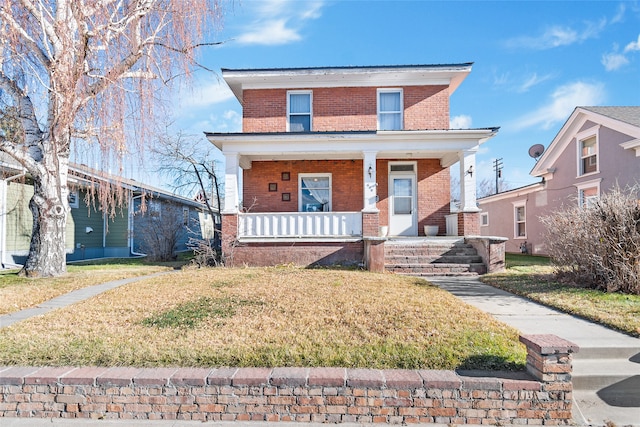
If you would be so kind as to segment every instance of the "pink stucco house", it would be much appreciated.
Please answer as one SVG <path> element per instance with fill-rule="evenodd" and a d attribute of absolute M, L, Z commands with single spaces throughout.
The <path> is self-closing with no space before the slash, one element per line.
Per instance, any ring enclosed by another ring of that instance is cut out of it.
<path fill-rule="evenodd" d="M 222 77 L 243 107 L 242 133 L 206 133 L 207 138 L 222 152 L 226 161 L 224 207 L 222 211 L 222 251 L 228 265 L 270 265 L 288 263 L 305 265 L 364 262 L 371 268 L 378 269 L 386 238 L 425 236 L 425 225 L 437 226 L 439 236 L 453 233 L 454 237 L 479 234 L 475 187 L 475 155 L 480 145 L 497 133 L 497 128 L 449 129 L 450 97 L 471 71 L 472 63 L 457 64 L 433 65 L 256 69 L 222 69 Z M 460 162 L 462 210 L 451 216 L 449 167 Z"/>
<path fill-rule="evenodd" d="M 510 238 L 505 247 L 507 252 L 520 252 L 525 250 L 529 253 L 546 255 L 544 235 L 545 230 L 538 218 L 570 204 L 587 204 L 617 184 L 623 188 L 640 182 L 640 106 L 613 106 L 609 107 L 577 107 L 541 156 L 530 173 L 534 177 L 540 178 L 540 182 L 480 199 L 480 234 L 487 236 L 502 236 Z"/>

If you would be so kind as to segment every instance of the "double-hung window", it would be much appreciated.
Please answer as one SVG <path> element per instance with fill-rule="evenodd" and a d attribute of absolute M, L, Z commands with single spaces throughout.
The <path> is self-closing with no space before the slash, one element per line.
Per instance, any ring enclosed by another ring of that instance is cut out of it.
<path fill-rule="evenodd" d="M 598 148 L 596 135 L 593 135 L 587 138 L 579 140 L 580 158 L 580 175 L 592 173 L 598 171 Z"/>
<path fill-rule="evenodd" d="M 378 112 L 378 130 L 403 130 L 403 93 L 401 89 L 379 89 L 377 93 L 378 99 L 378 104 L 377 108 Z"/>
<path fill-rule="evenodd" d="M 598 179 L 580 183 L 581 184 L 576 185 L 578 192 L 578 203 L 581 208 L 587 208 L 592 206 L 598 201 L 600 194 L 600 185 L 601 179 Z"/>
<path fill-rule="evenodd" d="M 514 238 L 526 238 L 526 206 L 524 202 L 514 203 Z"/>
<path fill-rule="evenodd" d="M 312 127 L 312 91 L 289 91 L 287 94 L 287 131 L 292 132 L 310 132 Z"/>
<path fill-rule="evenodd" d="M 331 174 L 299 174 L 299 210 L 302 212 L 327 212 L 331 211 Z"/>

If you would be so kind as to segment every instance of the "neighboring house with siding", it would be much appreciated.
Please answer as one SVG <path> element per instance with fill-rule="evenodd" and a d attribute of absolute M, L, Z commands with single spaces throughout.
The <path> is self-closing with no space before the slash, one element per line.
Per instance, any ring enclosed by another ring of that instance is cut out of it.
<path fill-rule="evenodd" d="M 144 255 L 150 250 L 147 238 L 149 234 L 157 235 L 162 228 L 168 228 L 167 219 L 171 217 L 175 224 L 172 228 L 176 233 L 176 252 L 187 250 L 187 243 L 190 237 L 213 238 L 213 221 L 201 203 L 185 198 L 130 180 L 108 178 L 80 165 L 71 165 L 69 175 L 69 193 L 70 214 L 68 218 L 66 231 L 67 261 L 111 257 L 124 257 Z M 0 161 L 0 261 L 3 267 L 21 266 L 28 255 L 32 225 L 32 215 L 27 205 L 33 194 L 33 188 L 28 175 L 10 160 Z M 104 214 L 92 203 L 87 204 L 86 189 L 92 182 L 108 179 L 114 184 L 123 186 L 127 195 L 124 202 L 111 217 Z M 143 196 L 145 200 L 145 209 L 141 209 Z M 149 220 L 158 222 L 149 227 Z"/>
<path fill-rule="evenodd" d="M 545 243 L 545 229 L 539 218 L 572 204 L 586 205 L 616 185 L 622 188 L 640 183 L 640 106 L 614 106 L 610 107 L 577 107 L 534 166 L 530 174 L 541 179 L 538 183 L 479 199 L 481 234 L 485 236 L 504 236 L 510 239 L 506 244 L 506 252 L 521 252 L 522 247 L 532 254 L 546 254 Z"/>
<path fill-rule="evenodd" d="M 256 69 L 222 69 L 222 76 L 244 109 L 242 133 L 206 133 L 208 139 L 220 149 L 226 160 L 224 207 L 222 213 L 222 254 L 229 265 L 271 265 L 291 262 L 304 265 L 360 262 L 368 256 L 368 244 L 375 244 L 381 233 L 393 237 L 425 237 L 425 226 L 435 226 L 438 235 L 452 234 L 462 236 L 479 234 L 475 187 L 475 155 L 481 144 L 495 135 L 498 128 L 450 129 L 450 97 L 470 72 L 472 63 L 457 64 L 392 66 Z M 450 166 L 460 163 L 461 209 L 457 214 L 450 213 Z"/>

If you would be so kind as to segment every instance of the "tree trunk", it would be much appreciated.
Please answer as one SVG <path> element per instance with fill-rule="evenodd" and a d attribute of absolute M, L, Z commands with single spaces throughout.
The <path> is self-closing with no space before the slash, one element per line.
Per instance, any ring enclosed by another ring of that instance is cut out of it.
<path fill-rule="evenodd" d="M 40 177 L 34 177 L 34 194 L 30 201 L 29 206 L 33 216 L 33 225 L 29 253 L 21 274 L 30 277 L 56 277 L 66 273 L 66 222 L 69 209 L 67 198 L 67 174 L 68 166 L 63 159 L 58 158 L 58 167 Z"/>

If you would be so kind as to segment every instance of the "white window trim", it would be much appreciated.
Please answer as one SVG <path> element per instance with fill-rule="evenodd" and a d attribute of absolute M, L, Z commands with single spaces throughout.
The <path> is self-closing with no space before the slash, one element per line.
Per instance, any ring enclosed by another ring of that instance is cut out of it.
<path fill-rule="evenodd" d="M 512 212 L 513 210 L 513 231 L 514 239 L 525 240 L 527 239 L 528 228 L 527 221 L 527 213 L 526 200 L 521 201 L 512 202 L 513 207 Z M 524 212 L 525 236 L 519 236 L 518 233 L 517 208 L 524 207 Z"/>
<path fill-rule="evenodd" d="M 310 109 L 309 113 L 310 119 L 310 128 L 309 132 L 313 130 L 313 91 L 309 90 L 292 90 L 287 92 L 286 111 L 287 115 L 286 126 L 286 131 L 290 133 L 290 115 L 291 117 L 290 108 L 290 95 L 301 94 L 308 94 L 310 99 Z M 301 114 L 293 114 L 296 115 L 303 115 Z"/>
<path fill-rule="evenodd" d="M 598 179 L 582 182 L 574 185 L 577 189 L 577 196 L 578 204 L 581 208 L 583 206 L 583 202 L 581 194 L 584 189 L 593 188 L 597 188 L 598 196 L 599 198 L 601 193 L 600 184 L 603 178 L 598 178 Z"/>
<path fill-rule="evenodd" d="M 400 93 L 400 130 L 404 130 L 404 103 L 403 88 L 379 88 L 376 95 L 377 113 L 377 130 L 380 130 L 380 113 L 381 115 L 380 106 L 380 93 Z"/>
<path fill-rule="evenodd" d="M 481 227 L 485 227 L 489 226 L 489 213 L 487 212 L 482 212 L 480 215 L 480 223 Z M 485 221 L 484 219 L 486 219 L 486 223 Z"/>
<path fill-rule="evenodd" d="M 302 205 L 302 179 L 308 177 L 329 178 L 329 191 L 328 212 L 332 212 L 332 197 L 333 193 L 332 174 L 330 173 L 298 173 L 298 212 L 303 212 Z"/>
<path fill-rule="evenodd" d="M 70 208 L 75 208 L 75 209 L 79 208 L 79 193 L 77 189 L 75 190 L 69 190 L 68 195 L 69 204 Z"/>
<path fill-rule="evenodd" d="M 593 175 L 599 173 L 600 153 L 599 134 L 600 124 L 587 130 L 580 132 L 575 136 L 576 144 L 577 155 L 576 159 L 577 163 L 577 169 L 576 167 L 577 174 L 576 178 L 578 178 Z M 592 138 L 595 137 L 596 143 L 596 171 L 587 173 L 582 173 L 582 141 Z"/>

